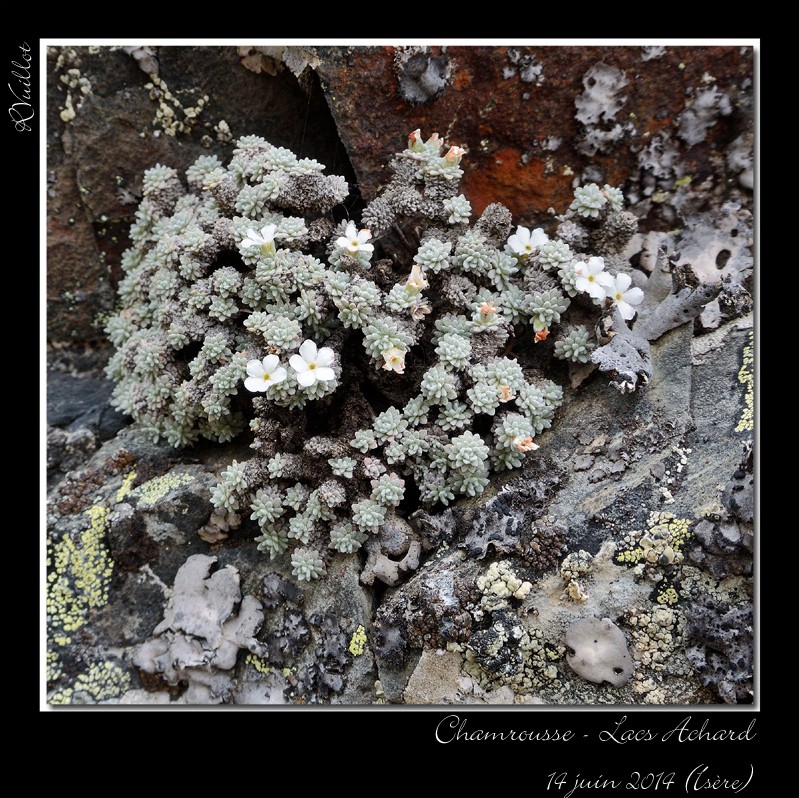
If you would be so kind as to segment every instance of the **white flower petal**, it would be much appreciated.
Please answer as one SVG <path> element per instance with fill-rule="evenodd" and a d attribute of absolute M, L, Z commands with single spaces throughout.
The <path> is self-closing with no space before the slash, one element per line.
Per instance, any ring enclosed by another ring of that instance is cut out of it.
<path fill-rule="evenodd" d="M 623 293 L 630 287 L 632 281 L 630 275 L 623 272 L 617 274 L 615 280 L 615 285 L 617 290 Z"/>
<path fill-rule="evenodd" d="M 374 250 L 374 246 L 371 244 L 361 244 L 358 248 L 359 251 L 367 252 L 371 252 Z"/>
<path fill-rule="evenodd" d="M 621 315 L 624 320 L 628 320 L 632 319 L 635 314 L 635 311 L 632 306 L 622 301 L 618 301 L 620 302 L 615 303 Z"/>
<path fill-rule="evenodd" d="M 264 369 L 261 361 L 257 360 L 249 360 L 246 366 L 246 372 L 249 377 L 262 378 L 264 373 Z"/>
<path fill-rule="evenodd" d="M 332 368 L 326 367 L 317 367 L 315 370 L 316 379 L 320 381 L 326 382 L 335 379 L 335 374 Z"/>
<path fill-rule="evenodd" d="M 549 241 L 549 236 L 544 232 L 542 228 L 536 228 L 529 234 L 529 243 L 536 248 L 540 248 Z"/>
<path fill-rule="evenodd" d="M 522 255 L 529 254 L 532 247 L 530 230 L 523 226 L 517 226 L 516 233 L 508 238 L 508 245 L 515 254 Z"/>
<path fill-rule="evenodd" d="M 336 247 L 340 249 L 348 249 L 350 244 L 349 238 L 343 237 L 339 237 L 336 241 Z"/>
<path fill-rule="evenodd" d="M 597 273 L 594 277 L 594 281 L 604 288 L 607 289 L 612 286 L 613 286 L 614 282 L 613 277 L 607 272 L 602 272 Z"/>
<path fill-rule="evenodd" d="M 299 355 L 294 355 L 290 356 L 289 363 L 290 365 L 298 374 L 306 372 L 308 369 L 308 363 Z"/>
<path fill-rule="evenodd" d="M 642 289 L 637 287 L 634 287 L 623 293 L 622 300 L 630 304 L 635 305 L 642 303 L 644 297 L 644 293 Z"/>
<path fill-rule="evenodd" d="M 303 387 L 309 387 L 316 382 L 316 370 L 308 370 L 297 373 L 297 380 L 299 384 Z"/>
<path fill-rule="evenodd" d="M 607 298 L 605 290 L 602 286 L 595 282 L 586 281 L 589 286 L 586 292 L 595 300 L 601 303 Z"/>
<path fill-rule="evenodd" d="M 276 384 L 285 381 L 287 377 L 287 370 L 283 367 L 278 367 L 273 371 L 271 382 Z"/>
<path fill-rule="evenodd" d="M 278 368 L 279 364 L 279 359 L 277 355 L 273 354 L 266 356 L 263 360 L 263 366 L 264 370 L 268 373 L 272 373 Z"/>
<path fill-rule="evenodd" d="M 248 391 L 255 392 L 265 392 L 269 384 L 261 377 L 252 377 L 252 376 L 245 379 L 244 384 Z"/>
<path fill-rule="evenodd" d="M 588 259 L 588 266 L 593 273 L 597 273 L 605 269 L 604 258 L 595 256 Z"/>
<path fill-rule="evenodd" d="M 345 238 L 349 240 L 356 239 L 357 237 L 357 231 L 354 222 L 349 222 L 346 228 L 345 233 Z"/>
<path fill-rule="evenodd" d="M 275 235 L 276 229 L 276 224 L 268 224 L 261 228 L 260 234 L 265 243 L 273 240 Z"/>
<path fill-rule="evenodd" d="M 575 281 L 575 286 L 578 291 L 589 294 L 594 299 L 601 303 L 606 297 L 606 290 L 595 275 L 592 280 L 586 275 L 580 274 Z M 602 278 L 602 275 L 597 276 Z"/>
<path fill-rule="evenodd" d="M 357 238 L 358 242 L 362 245 L 366 243 L 371 236 L 371 232 L 367 229 L 363 229 L 357 233 Z"/>
<path fill-rule="evenodd" d="M 317 346 L 314 341 L 308 339 L 303 342 L 299 349 L 299 355 L 308 363 L 309 363 L 315 360 L 317 356 Z"/>
<path fill-rule="evenodd" d="M 335 360 L 335 351 L 328 347 L 323 347 L 318 350 L 316 358 L 316 362 L 318 366 L 326 367 L 331 365 Z"/>

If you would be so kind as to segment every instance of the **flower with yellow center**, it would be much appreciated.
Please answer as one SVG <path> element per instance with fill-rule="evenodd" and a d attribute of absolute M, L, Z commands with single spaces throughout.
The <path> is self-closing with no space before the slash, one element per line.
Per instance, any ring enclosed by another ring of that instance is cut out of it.
<path fill-rule="evenodd" d="M 317 350 L 317 345 L 312 340 L 307 340 L 299 347 L 299 353 L 292 356 L 289 361 L 290 366 L 294 369 L 298 383 L 303 387 L 310 387 L 318 381 L 323 382 L 332 381 L 335 377 L 335 373 L 330 367 L 335 360 L 335 352 L 327 346 Z"/>
<path fill-rule="evenodd" d="M 398 347 L 391 347 L 383 352 L 382 356 L 384 360 L 383 369 L 389 371 L 394 371 L 395 373 L 404 374 L 406 351 Z"/>
<path fill-rule="evenodd" d="M 349 222 L 346 228 L 344 236 L 338 238 L 336 242 L 336 247 L 340 249 L 346 249 L 350 254 L 354 254 L 358 252 L 372 252 L 374 249 L 374 245 L 366 243 L 371 236 L 370 229 L 363 229 L 358 232 L 353 222 Z"/>
<path fill-rule="evenodd" d="M 277 355 L 271 354 L 262 360 L 249 360 L 246 366 L 246 371 L 248 376 L 245 380 L 245 387 L 252 392 L 265 392 L 274 385 L 284 381 L 288 375 L 286 369 L 279 364 L 279 359 Z"/>
<path fill-rule="evenodd" d="M 632 281 L 630 275 L 623 273 L 618 273 L 612 283 L 606 289 L 607 296 L 618 309 L 623 319 L 628 320 L 632 319 L 636 312 L 632 305 L 638 305 L 643 301 L 644 295 L 642 289 L 637 287 L 629 288 Z"/>
<path fill-rule="evenodd" d="M 518 226 L 515 234 L 510 236 L 507 243 L 510 250 L 518 259 L 525 259 L 532 255 L 545 244 L 549 241 L 549 238 L 542 228 L 537 228 L 532 231 L 523 226 Z"/>
<path fill-rule="evenodd" d="M 276 224 L 267 224 L 258 232 L 251 228 L 247 230 L 247 234 L 240 244 L 241 248 L 248 248 L 256 247 L 260 248 L 262 254 L 265 256 L 275 252 L 275 246 L 274 241 L 276 230 Z"/>
<path fill-rule="evenodd" d="M 579 261 L 573 265 L 576 276 L 574 288 L 583 293 L 587 293 L 598 303 L 604 302 L 606 295 L 606 289 L 614 283 L 611 275 L 604 271 L 604 259 L 600 257 L 590 257 L 587 262 Z"/>

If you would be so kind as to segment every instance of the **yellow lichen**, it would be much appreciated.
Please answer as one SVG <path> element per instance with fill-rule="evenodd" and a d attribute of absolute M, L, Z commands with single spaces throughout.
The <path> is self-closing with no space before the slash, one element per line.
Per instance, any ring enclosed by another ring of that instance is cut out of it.
<path fill-rule="evenodd" d="M 654 686 L 648 686 L 647 681 L 651 678 L 651 671 L 665 671 L 667 662 L 671 661 L 681 641 L 684 627 L 684 618 L 678 609 L 665 606 L 656 608 L 633 608 L 626 614 L 631 630 L 631 635 L 636 652 L 636 658 L 644 669 L 650 672 L 640 671 L 635 675 L 639 683 L 633 688 L 637 693 L 649 692 Z M 669 667 L 674 672 L 678 664 L 672 661 Z"/>
<path fill-rule="evenodd" d="M 107 602 L 113 564 L 104 540 L 105 529 L 110 512 L 105 506 L 97 504 L 91 507 L 83 513 L 89 520 L 89 527 L 74 538 L 68 534 L 52 547 L 47 559 L 48 578 L 46 603 L 51 642 L 61 645 L 68 645 L 71 641 L 70 634 L 85 624 L 88 610 L 104 606 Z"/>
<path fill-rule="evenodd" d="M 153 478 L 137 488 L 131 490 L 129 495 L 138 499 L 138 508 L 143 509 L 152 507 L 170 492 L 184 485 L 190 484 L 194 479 L 193 475 L 182 473 L 184 474 L 168 474 Z"/>
<path fill-rule="evenodd" d="M 266 662 L 260 657 L 251 653 L 247 655 L 245 662 L 253 667 L 258 673 L 267 674 L 271 672 L 272 668 L 266 664 Z"/>
<path fill-rule="evenodd" d="M 60 111 L 59 116 L 63 122 L 68 123 L 76 117 L 76 111 L 81 108 L 84 96 L 91 93 L 92 85 L 88 78 L 82 75 L 80 69 L 74 66 L 66 69 L 60 76 L 60 82 L 67 87 L 67 94 L 64 102 L 64 106 Z M 59 56 L 56 68 L 58 70 L 80 62 L 76 50 L 64 51 Z"/>
<path fill-rule="evenodd" d="M 625 540 L 627 546 L 616 555 L 616 562 L 627 564 L 635 564 L 641 561 L 649 565 L 680 564 L 683 558 L 681 550 L 691 534 L 691 520 L 677 517 L 667 512 L 652 512 L 648 519 L 646 532 L 635 530 L 628 534 Z"/>
<path fill-rule="evenodd" d="M 349 651 L 352 656 L 356 657 L 363 654 L 367 643 L 367 637 L 363 626 L 359 625 L 353 634 L 349 644 Z"/>
<path fill-rule="evenodd" d="M 130 675 L 113 661 L 104 661 L 92 664 L 86 673 L 79 674 L 75 681 L 71 686 L 59 689 L 49 699 L 50 704 L 67 704 L 72 703 L 78 694 L 83 694 L 81 703 L 96 703 L 120 696 L 130 687 Z"/>
<path fill-rule="evenodd" d="M 124 477 L 122 484 L 118 490 L 115 499 L 116 503 L 123 501 L 132 491 L 132 485 L 136 478 L 137 473 L 134 469 Z"/>
<path fill-rule="evenodd" d="M 679 599 L 679 595 L 676 589 L 671 585 L 667 588 L 659 592 L 658 593 L 656 600 L 661 605 L 665 604 L 672 605 L 677 603 Z"/>
<path fill-rule="evenodd" d="M 674 187 L 675 189 L 690 185 L 693 179 L 690 175 L 686 175 L 674 181 Z"/>
<path fill-rule="evenodd" d="M 46 677 L 48 682 L 55 682 L 60 677 L 62 672 L 60 660 L 56 652 L 49 650 L 46 653 Z"/>
<path fill-rule="evenodd" d="M 753 431 L 754 405 L 754 377 L 753 364 L 754 360 L 753 339 L 753 331 L 749 330 L 749 343 L 743 348 L 743 361 L 738 373 L 738 381 L 745 386 L 745 397 L 744 395 L 745 406 L 739 421 L 735 428 L 735 432 Z"/>

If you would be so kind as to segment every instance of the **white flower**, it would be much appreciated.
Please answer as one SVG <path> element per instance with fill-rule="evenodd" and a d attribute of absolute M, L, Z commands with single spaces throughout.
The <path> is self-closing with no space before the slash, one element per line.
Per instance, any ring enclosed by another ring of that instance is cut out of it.
<path fill-rule="evenodd" d="M 382 352 L 384 363 L 382 367 L 385 370 L 393 371 L 400 374 L 404 374 L 406 350 L 396 347 L 392 347 Z"/>
<path fill-rule="evenodd" d="M 407 281 L 406 286 L 410 294 L 415 294 L 430 286 L 420 265 L 414 262 L 411 273 Z"/>
<path fill-rule="evenodd" d="M 247 236 L 240 242 L 240 247 L 260 247 L 263 254 L 267 255 L 275 250 L 274 239 L 276 231 L 276 224 L 267 224 L 261 228 L 260 233 L 251 228 L 247 230 Z"/>
<path fill-rule="evenodd" d="M 582 293 L 588 293 L 595 301 L 602 303 L 606 297 L 606 289 L 613 285 L 613 279 L 611 275 L 604 271 L 604 261 L 602 257 L 590 257 L 587 263 L 580 261 L 574 264 L 574 270 L 576 275 L 575 288 Z"/>
<path fill-rule="evenodd" d="M 344 236 L 338 238 L 335 245 L 340 249 L 346 249 L 352 254 L 359 252 L 372 252 L 374 249 L 374 245 L 366 243 L 371 236 L 370 230 L 364 229 L 356 232 L 356 227 L 353 222 L 349 222 L 346 228 Z"/>
<path fill-rule="evenodd" d="M 245 380 L 245 387 L 252 392 L 265 392 L 270 387 L 285 380 L 287 376 L 287 372 L 285 368 L 279 365 L 278 355 L 269 355 L 261 361 L 257 360 L 248 361 L 246 369 L 248 376 Z"/>
<path fill-rule="evenodd" d="M 299 354 L 291 356 L 289 363 L 296 373 L 298 383 L 303 387 L 310 387 L 318 381 L 326 382 L 335 379 L 335 374 L 331 366 L 335 359 L 335 352 L 327 346 L 317 350 L 316 344 L 310 340 L 305 340 L 299 349 Z"/>
<path fill-rule="evenodd" d="M 530 230 L 522 226 L 518 226 L 515 234 L 510 236 L 508 240 L 508 245 L 510 249 L 516 256 L 521 258 L 530 256 L 536 250 L 548 242 L 549 238 L 542 228 L 537 228 L 531 232 Z"/>
<path fill-rule="evenodd" d="M 411 317 L 415 320 L 421 320 L 433 310 L 431 306 L 426 300 L 422 300 L 410 309 Z"/>
<path fill-rule="evenodd" d="M 640 304 L 643 300 L 644 296 L 643 290 L 637 287 L 629 288 L 632 281 L 630 275 L 620 272 L 606 289 L 606 295 L 617 307 L 623 319 L 628 320 L 632 319 L 636 311 L 632 306 Z"/>

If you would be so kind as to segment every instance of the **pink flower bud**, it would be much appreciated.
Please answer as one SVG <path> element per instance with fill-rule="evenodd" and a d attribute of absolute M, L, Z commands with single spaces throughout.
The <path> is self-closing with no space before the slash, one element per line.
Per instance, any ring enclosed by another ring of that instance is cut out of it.
<path fill-rule="evenodd" d="M 447 153 L 445 155 L 445 159 L 449 162 L 455 164 L 459 163 L 461 158 L 465 153 L 465 149 L 459 146 L 451 146 Z"/>

